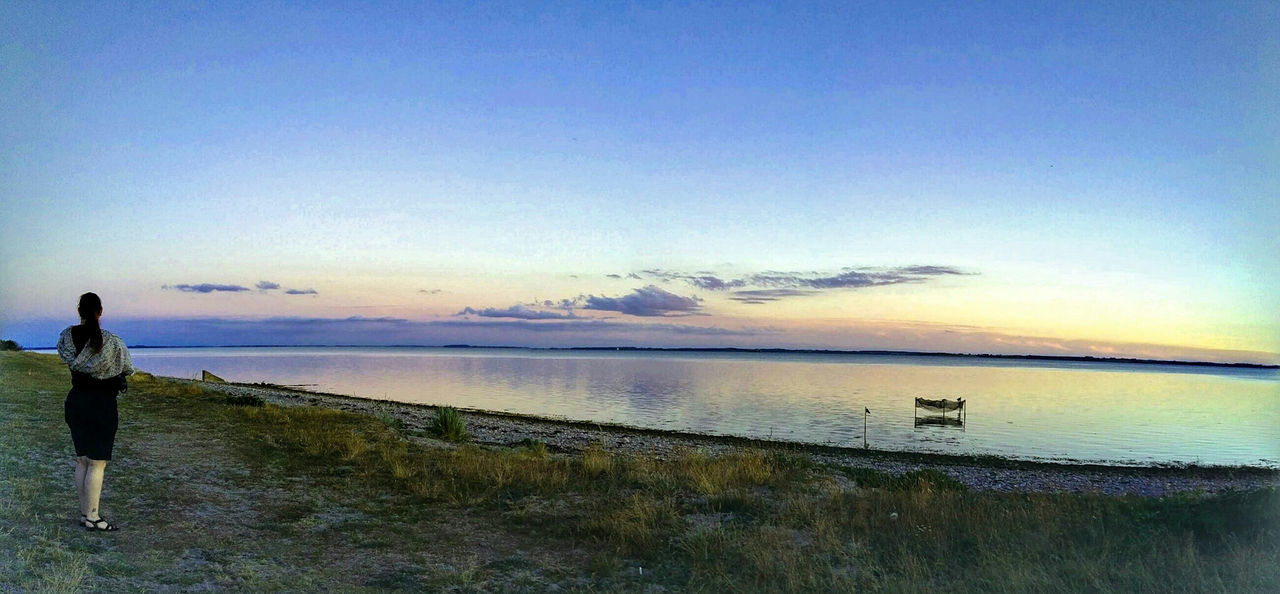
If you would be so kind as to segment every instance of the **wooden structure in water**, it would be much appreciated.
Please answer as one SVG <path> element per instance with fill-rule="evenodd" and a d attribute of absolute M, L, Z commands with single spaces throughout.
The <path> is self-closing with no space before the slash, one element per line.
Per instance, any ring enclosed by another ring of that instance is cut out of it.
<path fill-rule="evenodd" d="M 915 397 L 914 416 L 914 423 L 915 427 L 924 426 L 952 426 L 963 427 L 967 418 L 966 402 L 962 397 L 955 400 L 943 399 L 935 400 Z M 919 413 L 921 409 L 925 410 L 927 416 L 921 417 Z M 954 417 L 947 416 L 951 411 L 956 413 Z"/>
<path fill-rule="evenodd" d="M 202 370 L 201 381 L 216 383 L 225 383 L 225 380 L 219 377 L 207 370 Z"/>

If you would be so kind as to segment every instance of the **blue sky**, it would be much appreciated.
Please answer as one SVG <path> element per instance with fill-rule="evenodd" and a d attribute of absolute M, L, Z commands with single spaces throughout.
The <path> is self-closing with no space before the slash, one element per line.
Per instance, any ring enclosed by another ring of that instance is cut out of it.
<path fill-rule="evenodd" d="M 67 320 L 79 292 L 97 290 L 118 322 L 134 324 L 147 343 L 192 336 L 185 319 L 233 319 L 269 335 L 272 319 L 337 320 L 389 317 L 446 331 L 405 335 L 425 341 L 608 342 L 642 334 L 644 344 L 729 344 L 711 330 L 774 329 L 749 340 L 782 345 L 946 347 L 945 336 L 915 338 L 921 325 L 968 333 L 973 348 L 1046 349 L 1055 341 L 1132 353 L 1214 351 L 1263 360 L 1280 352 L 1280 263 L 1276 96 L 1280 96 L 1279 10 L 1267 3 L 1117 3 L 1107 6 L 1019 3 L 633 5 L 592 2 L 529 6 L 458 4 L 7 4 L 0 8 L 4 157 L 0 163 L 3 282 L 0 286 L 0 331 L 32 344 Z M 660 321 L 613 311 L 609 324 L 652 324 L 613 335 L 585 325 L 552 340 L 545 329 L 493 334 L 459 312 L 589 296 L 622 299 L 652 287 L 700 302 L 699 315 Z M 842 286 L 813 295 L 749 304 L 677 279 L 625 277 L 655 269 L 742 279 L 770 271 L 832 276 L 847 268 L 884 269 L 943 265 L 966 273 L 894 285 Z M 283 285 L 279 291 L 191 292 L 164 287 L 207 283 L 251 287 L 264 280 Z M 335 342 L 366 335 L 330 329 Z"/>

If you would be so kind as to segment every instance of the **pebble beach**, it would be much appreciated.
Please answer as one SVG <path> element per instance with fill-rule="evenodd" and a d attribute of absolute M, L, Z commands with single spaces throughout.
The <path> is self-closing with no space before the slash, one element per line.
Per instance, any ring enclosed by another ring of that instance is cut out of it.
<path fill-rule="evenodd" d="M 935 469 L 953 477 L 970 489 L 979 491 L 1099 493 L 1109 495 L 1165 496 L 1183 492 L 1214 493 L 1280 485 L 1280 470 L 1248 467 L 1143 467 L 1020 461 L 986 457 L 939 455 L 777 442 L 724 436 L 713 436 L 474 410 L 462 410 L 472 443 L 488 446 L 514 446 L 526 440 L 539 440 L 553 452 L 578 452 L 596 442 L 617 453 L 643 453 L 661 457 L 679 449 L 696 449 L 715 454 L 739 447 L 784 448 L 803 452 L 819 463 L 900 474 L 920 469 Z M 409 434 L 423 434 L 437 407 L 315 392 L 274 385 L 207 382 L 192 382 L 231 396 L 253 396 L 280 406 L 315 406 L 373 415 L 400 423 Z M 421 437 L 444 448 L 453 445 Z"/>

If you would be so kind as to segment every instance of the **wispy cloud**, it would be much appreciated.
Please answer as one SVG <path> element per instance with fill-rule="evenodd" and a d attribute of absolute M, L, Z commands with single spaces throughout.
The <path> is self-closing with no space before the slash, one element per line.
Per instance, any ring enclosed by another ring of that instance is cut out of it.
<path fill-rule="evenodd" d="M 758 289 L 750 290 L 734 291 L 729 299 L 746 303 L 752 303 L 757 304 L 776 301 L 786 297 L 808 296 L 818 293 L 814 290 L 786 289 Z"/>
<path fill-rule="evenodd" d="M 495 308 L 476 309 L 471 307 L 467 307 L 453 315 L 457 316 L 472 315 L 490 318 L 508 318 L 530 320 L 575 319 L 579 317 L 571 311 L 566 312 L 554 311 L 544 311 L 518 304 L 510 307 L 501 309 Z"/>
<path fill-rule="evenodd" d="M 160 288 L 167 290 L 175 290 L 186 292 L 206 294 L 216 292 L 247 292 L 252 289 L 241 285 L 209 283 L 185 284 L 164 285 Z M 280 284 L 271 281 L 261 280 L 253 286 L 261 293 L 281 289 Z M 289 289 L 283 292 L 289 295 L 318 295 L 316 290 L 310 288 L 306 289 Z"/>
<path fill-rule="evenodd" d="M 442 289 L 419 289 L 418 293 L 434 295 L 442 293 Z"/>
<path fill-rule="evenodd" d="M 944 266 L 910 266 L 896 269 L 905 274 L 918 275 L 962 275 L 977 274 L 962 271 L 954 267 Z"/>
<path fill-rule="evenodd" d="M 585 298 L 584 309 L 619 312 L 628 315 L 647 317 L 693 315 L 701 312 L 700 299 L 695 296 L 685 297 L 664 290 L 654 285 L 650 285 L 644 288 L 636 289 L 630 294 L 620 297 L 609 297 L 589 295 Z"/>
<path fill-rule="evenodd" d="M 735 329 L 712 326 L 704 326 L 668 323 L 629 323 L 599 319 L 579 318 L 572 320 L 542 322 L 523 320 L 446 320 L 423 322 L 423 325 L 434 327 L 471 328 L 502 328 L 526 330 L 542 333 L 547 332 L 579 332 L 668 333 L 683 335 L 722 336 L 755 336 L 777 332 L 767 328 L 753 328 Z"/>
<path fill-rule="evenodd" d="M 974 274 L 949 266 L 925 265 L 884 268 L 862 267 L 847 267 L 836 273 L 819 271 L 797 272 L 767 271 L 734 278 L 723 277 L 711 271 L 699 271 L 693 274 L 659 269 L 645 269 L 642 274 L 665 283 L 676 281 L 684 282 L 694 287 L 710 291 L 733 291 L 732 299 L 746 303 L 763 303 L 783 298 L 812 295 L 821 290 L 838 289 L 855 289 L 909 283 L 924 283 L 940 276 L 954 276 Z"/>
<path fill-rule="evenodd" d="M 240 292 L 249 291 L 250 289 L 246 287 L 238 285 L 203 283 L 198 284 L 189 284 L 163 285 L 161 289 L 171 289 L 186 292 L 202 293 L 223 292 Z"/>
<path fill-rule="evenodd" d="M 767 274 L 755 275 L 752 279 L 753 284 L 761 286 L 794 287 L 809 287 L 819 289 L 872 287 L 897 284 L 925 282 L 936 276 L 965 274 L 957 269 L 938 266 L 912 266 L 908 267 L 885 269 L 849 268 L 836 275 L 809 277 L 793 274 Z"/>
<path fill-rule="evenodd" d="M 684 278 L 688 283 L 696 287 L 713 291 L 721 291 L 746 286 L 747 282 L 745 279 L 724 280 L 712 275 L 697 275 Z"/>

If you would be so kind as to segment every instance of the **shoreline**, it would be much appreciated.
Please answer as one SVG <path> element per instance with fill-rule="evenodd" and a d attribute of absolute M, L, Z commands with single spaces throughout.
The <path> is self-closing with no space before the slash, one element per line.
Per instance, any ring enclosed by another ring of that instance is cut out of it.
<path fill-rule="evenodd" d="M 1173 582 L 1195 591 L 1269 591 L 1280 576 L 1280 496 L 1275 473 L 1212 469 L 1081 468 L 953 458 L 928 470 L 904 456 L 668 434 L 482 413 L 462 413 L 476 441 L 467 445 L 435 440 L 422 426 L 441 409 L 271 387 L 181 380 L 138 374 L 120 405 L 121 435 L 103 493 L 107 514 L 123 528 L 118 534 L 85 534 L 76 521 L 72 453 L 59 401 L 68 388 L 66 366 L 53 356 L 0 353 L 0 476 L 1 550 L 16 552 L 0 556 L 0 590 L 41 591 L 279 590 L 656 592 L 980 590 L 996 583 L 1049 592 L 1080 589 L 1160 591 Z M 503 447 L 525 437 L 543 441 Z"/>
<path fill-rule="evenodd" d="M 729 436 L 711 435 L 493 411 L 461 408 L 474 444 L 489 446 L 512 447 L 527 439 L 543 441 L 553 453 L 578 453 L 597 442 L 612 450 L 632 454 L 650 454 L 660 458 L 682 449 L 698 449 L 718 453 L 740 448 L 779 449 L 800 452 L 832 467 L 867 468 L 898 475 L 916 470 L 932 469 L 944 472 L 976 491 L 1101 493 L 1107 495 L 1161 496 L 1185 492 L 1215 492 L 1280 486 L 1280 469 L 1250 466 L 1156 465 L 1128 466 L 1013 459 L 990 455 L 939 454 L 868 449 Z M 425 429 L 437 406 L 334 394 L 269 384 L 222 383 L 176 378 L 167 379 L 192 383 L 230 396 L 247 394 L 282 406 L 315 406 L 373 415 L 403 426 L 410 438 L 426 440 L 442 447 L 457 447 L 428 437 Z"/>

